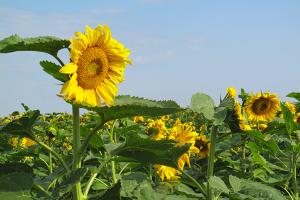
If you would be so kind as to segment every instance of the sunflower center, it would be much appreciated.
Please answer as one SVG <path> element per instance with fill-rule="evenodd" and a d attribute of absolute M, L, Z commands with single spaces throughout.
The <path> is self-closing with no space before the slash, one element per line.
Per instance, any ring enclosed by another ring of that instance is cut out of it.
<path fill-rule="evenodd" d="M 252 108 L 253 112 L 256 114 L 261 115 L 259 114 L 264 114 L 271 108 L 272 104 L 272 103 L 269 99 L 265 98 L 262 98 L 258 99 L 253 103 Z"/>
<path fill-rule="evenodd" d="M 80 86 L 85 89 L 93 89 L 97 88 L 106 77 L 107 77 L 109 65 L 108 67 L 108 61 L 107 57 L 105 53 L 102 49 L 95 47 L 93 48 L 88 48 L 80 57 L 78 61 L 77 78 L 79 86 Z"/>

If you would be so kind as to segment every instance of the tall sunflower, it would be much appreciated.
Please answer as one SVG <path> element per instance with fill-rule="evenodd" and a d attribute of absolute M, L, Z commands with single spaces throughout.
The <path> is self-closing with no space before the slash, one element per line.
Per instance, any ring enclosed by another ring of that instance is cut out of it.
<path fill-rule="evenodd" d="M 277 95 L 276 94 L 272 94 L 268 92 L 264 93 L 260 92 L 262 93 L 257 93 L 257 94 L 250 97 L 247 101 L 245 107 L 247 115 L 249 120 L 260 121 L 268 120 L 272 120 L 276 113 L 280 108 L 280 100 L 279 100 Z"/>
<path fill-rule="evenodd" d="M 131 52 L 120 43 L 112 37 L 109 27 L 105 25 L 104 26 L 98 25 L 95 29 L 91 29 L 88 25 L 85 33 L 75 32 L 76 37 L 71 39 L 70 62 L 61 68 L 60 73 L 69 74 L 70 78 L 63 86 L 61 90 L 61 95 L 68 101 L 89 106 L 99 106 L 103 104 L 112 105 L 113 101 L 118 89 L 116 85 L 124 80 L 124 71 L 127 63 L 131 64 L 131 61 L 128 57 Z"/>

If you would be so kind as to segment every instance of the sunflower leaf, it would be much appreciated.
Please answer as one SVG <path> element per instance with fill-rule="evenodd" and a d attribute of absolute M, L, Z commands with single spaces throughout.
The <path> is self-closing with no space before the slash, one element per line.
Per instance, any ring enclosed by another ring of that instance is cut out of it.
<path fill-rule="evenodd" d="M 58 51 L 64 48 L 66 48 L 70 45 L 70 41 L 51 36 L 44 36 L 29 38 L 21 38 L 20 36 L 16 35 L 11 35 L 10 37 L 4 38 L 4 39 L 0 41 L 0 53 L 7 53 L 19 51 L 34 51 L 47 53 L 51 55 L 56 56 Z"/>
<path fill-rule="evenodd" d="M 287 97 L 290 97 L 295 99 L 299 101 L 300 101 L 300 93 L 294 92 L 292 92 L 288 94 Z"/>
<path fill-rule="evenodd" d="M 125 135 L 126 139 L 124 143 L 117 148 L 112 151 L 110 155 L 114 155 L 121 156 L 117 160 L 121 161 L 125 161 L 136 162 L 146 164 L 160 164 L 168 166 L 175 168 L 178 168 L 177 163 L 178 158 L 182 155 L 189 149 L 190 145 L 176 146 L 176 142 L 171 140 L 162 140 L 156 141 L 144 135 L 139 135 L 134 132 L 130 132 Z"/>
<path fill-rule="evenodd" d="M 175 102 L 170 100 L 166 101 L 157 101 L 145 99 L 137 97 L 132 97 L 128 95 L 122 95 L 116 97 L 114 105 L 111 107 L 90 107 L 80 106 L 80 107 L 97 112 L 102 118 L 104 122 L 127 117 L 139 116 L 157 116 L 170 114 L 178 112 L 184 110 Z"/>
<path fill-rule="evenodd" d="M 33 111 L 28 111 L 25 116 L 24 116 L 9 123 L 0 129 L 0 133 L 3 133 L 11 135 L 27 137 L 32 138 L 30 134 L 31 129 L 34 123 L 40 114 L 40 112 L 39 110 L 35 110 Z"/>
<path fill-rule="evenodd" d="M 201 113 L 208 119 L 213 119 L 214 113 L 214 103 L 213 99 L 209 96 L 203 93 L 197 93 L 193 95 L 191 99 L 191 108 L 194 112 Z"/>
<path fill-rule="evenodd" d="M 56 79 L 62 82 L 66 82 L 69 78 L 68 79 L 68 75 L 60 73 L 59 71 L 61 67 L 61 66 L 58 65 L 49 61 L 41 61 L 40 64 L 45 72 L 47 73 Z"/>

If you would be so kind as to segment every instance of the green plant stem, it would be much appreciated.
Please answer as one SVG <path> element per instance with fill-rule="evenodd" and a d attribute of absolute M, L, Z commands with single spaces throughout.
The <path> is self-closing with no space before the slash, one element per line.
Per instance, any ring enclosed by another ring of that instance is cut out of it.
<path fill-rule="evenodd" d="M 209 156 L 208 167 L 207 174 L 208 180 L 213 176 L 214 170 L 214 161 L 215 157 L 216 141 L 217 129 L 214 125 L 212 128 L 210 142 L 211 145 L 210 150 Z M 213 196 L 212 189 L 209 184 L 209 180 L 207 183 L 207 199 L 209 200 L 213 200 Z"/>
<path fill-rule="evenodd" d="M 49 173 L 52 174 L 53 170 L 52 156 L 52 154 L 53 153 L 49 152 Z"/>
<path fill-rule="evenodd" d="M 112 178 L 113 184 L 116 184 L 117 183 L 116 172 L 116 165 L 115 161 L 112 160 L 111 162 L 111 166 Z M 114 131 L 114 126 L 115 128 L 116 119 L 113 123 L 110 134 L 111 140 L 114 145 L 117 142 L 116 135 Z"/>
<path fill-rule="evenodd" d="M 61 64 L 59 65 L 64 66 L 65 65 L 61 59 L 56 55 L 51 55 Z"/>
<path fill-rule="evenodd" d="M 81 161 L 79 153 L 80 145 L 80 120 L 79 107 L 72 105 L 73 123 L 73 159 L 72 170 L 75 170 L 81 167 Z M 80 181 L 73 186 L 73 187 L 72 191 L 74 200 L 81 200 L 82 195 L 81 190 L 81 186 Z"/>
<path fill-rule="evenodd" d="M 86 185 L 86 187 L 84 191 L 84 197 L 87 199 L 88 194 L 91 187 L 98 174 L 102 169 L 111 159 L 111 157 L 108 158 L 101 163 L 101 164 L 91 176 Z"/>
<path fill-rule="evenodd" d="M 207 196 L 206 189 L 205 191 L 205 186 L 200 184 L 200 183 L 187 173 L 182 170 L 179 169 L 179 171 L 183 174 L 195 184 L 200 191 L 201 191 L 204 196 Z"/>
<path fill-rule="evenodd" d="M 52 174 L 53 170 L 52 154 L 53 153 L 49 152 L 49 173 Z M 51 141 L 50 139 L 49 141 L 49 145 L 52 149 Z"/>
<path fill-rule="evenodd" d="M 34 182 L 33 185 L 34 187 L 46 195 L 49 199 L 53 199 L 53 198 L 48 191 L 45 190 L 42 186 L 37 184 Z"/>
<path fill-rule="evenodd" d="M 58 160 L 63 166 L 67 172 L 70 172 L 70 169 L 63 159 L 62 159 L 58 153 L 56 152 L 50 147 L 44 143 L 35 139 L 34 138 L 35 142 L 36 142 L 42 147 L 46 150 L 52 153 L 53 156 L 58 159 Z"/>
<path fill-rule="evenodd" d="M 293 152 L 292 163 L 293 163 L 292 170 L 293 178 L 294 194 L 294 198 L 295 200 L 299 200 L 298 182 L 297 179 L 297 153 L 295 152 Z"/>

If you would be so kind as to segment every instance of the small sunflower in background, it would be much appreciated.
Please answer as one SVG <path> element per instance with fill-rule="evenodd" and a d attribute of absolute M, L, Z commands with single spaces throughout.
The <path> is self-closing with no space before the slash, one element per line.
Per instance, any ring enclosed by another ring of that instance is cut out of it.
<path fill-rule="evenodd" d="M 190 144 L 190 146 L 189 150 L 180 157 L 177 162 L 179 169 L 183 170 L 184 166 L 187 165 L 190 167 L 190 155 L 199 153 L 199 149 L 194 146 L 198 133 L 195 132 L 193 126 L 190 125 L 192 124 L 187 123 L 181 124 L 181 123 L 175 125 L 171 128 L 167 130 L 167 134 L 162 137 L 158 139 L 157 138 L 153 138 L 153 139 L 158 140 L 165 139 L 172 140 L 176 142 L 176 146 L 182 146 L 186 144 Z M 162 179 L 160 180 L 173 180 L 179 178 L 179 175 L 181 175 L 181 172 L 174 168 L 162 165 L 153 165 L 156 170 L 157 175 Z"/>
<path fill-rule="evenodd" d="M 260 92 L 255 95 L 252 95 L 247 101 L 245 105 L 245 110 L 248 116 L 249 121 L 250 120 L 257 121 L 265 121 L 272 120 L 277 112 L 278 111 L 280 110 L 280 100 L 279 100 L 277 95 L 273 93 L 274 94 L 272 94 L 268 92 L 264 93 Z"/>
<path fill-rule="evenodd" d="M 166 122 L 167 121 L 171 118 L 170 117 L 169 115 L 163 115 L 161 118 L 162 120 Z"/>
<path fill-rule="evenodd" d="M 85 33 L 76 32 L 76 37 L 71 39 L 70 62 L 60 69 L 60 73 L 68 74 L 70 78 L 63 86 L 60 93 L 65 100 L 75 103 L 94 107 L 104 105 L 102 104 L 112 105 L 118 90 L 116 85 L 120 83 L 124 80 L 124 72 L 127 64 L 131 64 L 131 60 L 128 58 L 130 51 L 112 37 L 109 27 L 105 25 L 104 26 L 98 25 L 95 29 L 91 29 L 88 25 Z"/>
<path fill-rule="evenodd" d="M 142 116 L 135 116 L 133 120 L 135 123 L 140 123 L 144 121 L 144 117 Z"/>
<path fill-rule="evenodd" d="M 296 105 L 292 103 L 287 101 L 286 103 L 285 101 L 285 105 L 290 111 L 291 112 L 294 114 L 297 112 L 297 108 Z"/>
<path fill-rule="evenodd" d="M 201 159 L 203 159 L 209 156 L 210 148 L 210 143 L 208 139 L 205 134 L 200 134 L 200 135 L 196 137 L 195 145 L 194 146 L 199 149 L 199 153 L 198 151 L 197 156 Z"/>
<path fill-rule="evenodd" d="M 235 88 L 231 87 L 229 87 L 226 89 L 227 93 L 226 96 L 231 98 L 235 98 L 236 97 L 236 93 L 237 93 Z"/>

